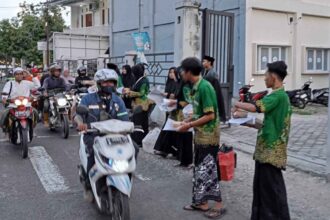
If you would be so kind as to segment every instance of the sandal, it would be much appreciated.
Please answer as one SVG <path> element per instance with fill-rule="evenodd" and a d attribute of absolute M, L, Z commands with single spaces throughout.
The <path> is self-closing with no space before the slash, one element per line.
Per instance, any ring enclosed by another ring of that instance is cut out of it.
<path fill-rule="evenodd" d="M 182 208 L 187 211 L 197 211 L 206 212 L 210 210 L 209 208 L 205 209 L 204 209 L 199 206 L 193 204 L 189 205 L 188 205 Z"/>
<path fill-rule="evenodd" d="M 209 210 L 204 214 L 207 218 L 212 219 L 218 219 L 222 217 L 226 212 L 227 210 L 224 208 L 219 209 L 221 210 L 213 208 Z"/>

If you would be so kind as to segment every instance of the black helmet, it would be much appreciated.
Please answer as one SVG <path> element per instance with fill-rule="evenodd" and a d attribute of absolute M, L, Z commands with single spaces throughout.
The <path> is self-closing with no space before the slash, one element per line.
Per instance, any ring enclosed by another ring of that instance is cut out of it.
<path fill-rule="evenodd" d="M 81 76 L 85 76 L 87 73 L 87 68 L 84 66 L 80 66 L 77 70 L 78 75 Z"/>

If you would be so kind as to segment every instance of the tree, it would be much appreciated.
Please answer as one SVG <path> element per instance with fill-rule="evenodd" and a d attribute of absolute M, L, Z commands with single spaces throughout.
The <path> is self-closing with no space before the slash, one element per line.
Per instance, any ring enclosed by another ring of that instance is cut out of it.
<path fill-rule="evenodd" d="M 28 4 L 24 1 L 20 6 L 21 10 L 16 17 L 11 20 L 4 20 L 0 21 L 0 59 L 8 60 L 12 57 L 19 59 L 23 59 L 29 63 L 33 62 L 36 64 L 42 64 L 42 53 L 37 50 L 37 42 L 46 39 L 46 24 L 48 24 L 49 30 L 49 37 L 52 32 L 62 32 L 65 26 L 64 21 L 61 15 L 62 8 L 58 6 L 48 6 L 43 3 L 35 4 Z"/>
<path fill-rule="evenodd" d="M 14 52 L 15 32 L 18 30 L 15 30 L 15 26 L 8 20 L 10 19 L 5 19 L 1 21 L 0 22 L 0 59 L 5 61 L 6 66 L 10 63 L 11 59 L 11 57 L 14 57 L 15 56 Z"/>

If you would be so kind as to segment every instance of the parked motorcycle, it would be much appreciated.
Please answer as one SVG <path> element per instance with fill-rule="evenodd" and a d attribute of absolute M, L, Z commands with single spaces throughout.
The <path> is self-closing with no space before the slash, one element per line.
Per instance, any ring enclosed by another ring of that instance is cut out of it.
<path fill-rule="evenodd" d="M 308 96 L 306 91 L 299 89 L 297 90 L 286 91 L 287 94 L 290 100 L 291 105 L 300 109 L 304 109 L 306 105 L 308 102 Z"/>
<path fill-rule="evenodd" d="M 9 100 L 9 104 L 8 104 L 7 108 L 9 108 L 9 138 L 10 142 L 16 145 L 20 145 L 22 149 L 22 158 L 27 158 L 28 154 L 28 143 L 32 141 L 33 137 L 33 109 L 30 101 L 28 97 L 17 97 L 17 98 Z"/>
<path fill-rule="evenodd" d="M 311 79 L 303 84 L 302 90 L 306 92 L 307 96 L 308 102 L 325 105 L 326 106 L 328 106 L 329 88 L 316 89 L 312 90 L 310 87 L 313 81 L 312 82 L 312 78 L 309 78 Z"/>
<path fill-rule="evenodd" d="M 251 93 L 250 90 L 253 87 L 252 82 L 254 82 L 254 79 L 252 78 L 249 83 L 250 84 L 244 85 L 239 89 L 239 94 L 240 100 L 238 101 L 250 103 L 254 103 L 259 100 L 266 96 L 268 93 L 268 91 L 267 90 L 255 93 Z M 240 81 L 239 84 L 241 84 Z"/>
<path fill-rule="evenodd" d="M 51 130 L 55 130 L 58 128 L 62 128 L 63 130 L 63 138 L 66 139 L 69 137 L 69 115 L 70 105 L 68 101 L 66 96 L 66 92 L 62 89 L 53 89 L 55 90 L 48 91 L 48 94 L 46 98 L 48 98 L 49 102 L 49 126 Z"/>
<path fill-rule="evenodd" d="M 87 129 L 87 133 L 96 135 L 93 148 L 95 159 L 95 163 L 87 175 L 87 150 L 83 140 L 84 134 L 81 135 L 79 154 L 80 158 L 79 172 L 80 180 L 84 187 L 88 187 L 86 183 L 88 177 L 97 207 L 102 213 L 110 215 L 112 220 L 129 220 L 130 218 L 129 199 L 132 188 L 132 179 L 131 174 L 136 170 L 135 149 L 130 134 L 135 131 L 141 129 L 134 129 L 134 124 L 131 122 L 126 122 L 112 119 L 105 121 L 91 123 L 91 129 Z M 89 112 L 88 108 L 81 106 L 77 106 L 77 113 L 85 118 L 88 116 Z"/>

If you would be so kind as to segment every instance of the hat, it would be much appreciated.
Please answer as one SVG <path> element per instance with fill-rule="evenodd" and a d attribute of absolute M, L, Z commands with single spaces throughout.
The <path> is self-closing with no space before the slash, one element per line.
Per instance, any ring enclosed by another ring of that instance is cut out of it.
<path fill-rule="evenodd" d="M 107 63 L 107 67 L 108 69 L 117 70 L 118 66 L 116 64 L 112 63 Z"/>
<path fill-rule="evenodd" d="M 32 68 L 31 72 L 34 73 L 39 73 L 39 69 L 37 68 Z"/>
<path fill-rule="evenodd" d="M 215 60 L 213 57 L 205 55 L 203 58 L 203 59 L 207 60 L 213 64 Z"/>

